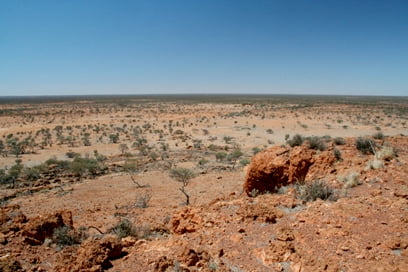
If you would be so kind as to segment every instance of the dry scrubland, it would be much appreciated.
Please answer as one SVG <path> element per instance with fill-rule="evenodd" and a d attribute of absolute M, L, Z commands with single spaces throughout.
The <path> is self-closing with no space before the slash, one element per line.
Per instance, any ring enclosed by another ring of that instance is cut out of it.
<path fill-rule="evenodd" d="M 261 96 L 178 96 L 126 97 L 71 97 L 24 99 L 0 98 L 0 174 L 1 188 L 0 271 L 326 271 L 408 271 L 408 136 L 408 99 L 379 97 Z"/>

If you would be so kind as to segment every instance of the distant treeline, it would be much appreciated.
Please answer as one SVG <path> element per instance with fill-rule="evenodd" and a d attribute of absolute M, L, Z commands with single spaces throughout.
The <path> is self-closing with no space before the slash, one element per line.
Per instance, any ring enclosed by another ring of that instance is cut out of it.
<path fill-rule="evenodd" d="M 29 104 L 48 103 L 69 102 L 108 103 L 129 104 L 134 103 L 157 102 L 175 102 L 191 104 L 192 103 L 229 103 L 250 104 L 257 103 L 268 104 L 285 103 L 321 104 L 333 103 L 356 104 L 372 104 L 393 103 L 404 104 L 408 103 L 408 97 L 382 96 L 354 96 L 332 95 L 294 95 L 272 94 L 270 95 L 262 94 L 182 94 L 160 94 L 156 95 L 66 95 L 44 96 L 0 96 L 0 104 Z"/>

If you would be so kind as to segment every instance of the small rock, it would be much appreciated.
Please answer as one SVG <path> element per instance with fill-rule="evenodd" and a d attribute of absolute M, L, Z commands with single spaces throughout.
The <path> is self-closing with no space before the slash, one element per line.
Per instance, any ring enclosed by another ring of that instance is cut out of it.
<path fill-rule="evenodd" d="M 2 233 L 0 233 L 0 244 L 4 245 L 7 244 L 7 240 L 6 236 Z"/>
<path fill-rule="evenodd" d="M 129 247 L 134 246 L 137 241 L 138 240 L 134 237 L 128 236 L 129 237 L 122 238 L 121 243 L 123 247 Z"/>
<path fill-rule="evenodd" d="M 348 251 L 350 248 L 346 246 L 342 246 L 341 249 L 341 250 L 346 251 Z"/>
<path fill-rule="evenodd" d="M 370 193 L 372 196 L 377 196 L 382 195 L 382 193 L 381 189 L 377 189 L 379 190 L 376 190 Z"/>

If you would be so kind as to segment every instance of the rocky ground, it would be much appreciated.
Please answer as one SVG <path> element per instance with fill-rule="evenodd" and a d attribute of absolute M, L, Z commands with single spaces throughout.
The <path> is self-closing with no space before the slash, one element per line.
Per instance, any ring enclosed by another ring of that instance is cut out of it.
<path fill-rule="evenodd" d="M 80 212 L 92 216 L 95 210 L 83 211 L 66 209 L 32 217 L 24 208 L 10 204 L 2 208 L 1 264 L 3 271 L 19 271 L 20 268 L 29 271 L 101 271 L 105 269 L 112 271 L 408 271 L 408 190 L 406 178 L 408 171 L 408 137 L 400 136 L 386 139 L 387 143 L 396 150 L 396 155 L 383 161 L 384 165 L 377 169 L 368 169 L 367 165 L 374 155 L 365 155 L 356 150 L 352 138 L 338 148 L 342 150 L 342 160 L 337 161 L 320 158 L 330 155 L 330 147 L 325 151 L 319 152 L 311 149 L 306 145 L 292 148 L 274 147 L 256 155 L 249 167 L 244 188 L 255 178 L 249 178 L 255 170 L 264 171 L 258 162 L 277 150 L 292 153 L 292 162 L 310 161 L 310 168 L 304 171 L 306 184 L 320 176 L 336 190 L 337 200 L 326 200 L 306 201 L 299 198 L 295 187 L 276 179 L 270 179 L 270 183 L 275 182 L 286 189 L 252 196 L 236 191 L 205 204 L 186 207 L 169 207 L 168 217 L 163 217 L 162 211 L 151 209 L 148 213 L 140 210 L 127 212 L 126 217 L 138 220 L 133 222 L 136 229 L 136 234 L 120 239 L 106 229 L 95 231 L 88 225 L 87 236 L 80 244 L 68 245 L 62 248 L 55 239 L 55 230 L 67 226 L 77 237 L 81 235 L 80 228 L 74 219 Z M 343 181 L 336 180 L 337 172 L 346 173 L 351 170 L 359 173 L 358 183 L 346 189 Z M 279 160 L 275 154 L 275 163 L 265 172 L 274 173 L 273 169 L 283 169 L 293 176 L 298 169 Z M 261 174 L 258 183 L 267 179 Z M 330 161 L 326 165 L 321 161 Z"/>
<path fill-rule="evenodd" d="M 305 271 L 408 271 L 408 138 L 404 134 L 404 117 L 394 121 L 393 135 L 338 138 L 338 134 L 313 139 L 311 130 L 299 138 L 293 137 L 294 131 L 281 132 L 279 137 L 290 132 L 292 137 L 280 143 L 269 145 L 252 157 L 250 137 L 261 137 L 262 116 L 256 117 L 256 110 L 250 123 L 259 123 L 250 131 L 255 135 L 231 134 L 234 138 L 243 140 L 242 155 L 251 161 L 244 169 L 243 164 L 214 160 L 215 151 L 193 145 L 193 131 L 186 128 L 187 144 L 174 140 L 178 145 L 168 151 L 171 159 L 153 160 L 150 156 L 136 155 L 132 158 L 142 165 L 138 172 L 123 171 L 128 160 L 113 143 L 106 144 L 109 151 L 98 150 L 108 157 L 103 166 L 79 175 L 70 168 L 64 168 L 56 161 L 43 165 L 39 175 L 28 182 L 22 175 L 16 184 L 3 184 L 1 189 L 0 232 L 0 271 Z M 178 182 L 168 173 L 173 166 L 193 169 L 197 174 L 186 187 L 191 199 L 190 205 L 186 206 Z M 41 150 L 38 154 L 25 154 L 21 156 L 24 165 L 30 165 L 36 158 L 40 164 L 44 155 Z M 53 146 L 44 150 L 63 153 L 73 147 Z M 231 149 L 236 147 L 236 142 L 221 146 Z M 7 166 L 11 160 L 9 155 L 1 162 Z M 210 160 L 203 166 L 197 162 L 203 158 Z M 325 136 L 333 128 L 326 128 L 320 135 Z M 203 139 L 202 146 L 214 143 Z M 110 154 L 113 145 L 117 150 L 115 154 Z M 76 151 L 88 148 L 77 146 Z M 3 120 L 4 127 L 10 124 Z M 92 143 L 100 147 L 103 143 Z M 215 121 L 220 123 L 224 116 Z"/>

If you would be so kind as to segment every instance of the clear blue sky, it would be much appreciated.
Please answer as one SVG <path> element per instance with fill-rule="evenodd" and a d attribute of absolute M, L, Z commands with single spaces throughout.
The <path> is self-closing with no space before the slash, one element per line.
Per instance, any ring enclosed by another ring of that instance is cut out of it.
<path fill-rule="evenodd" d="M 82 0 L 51 1 L 39 0 L 0 0 L 0 95 L 148 94 L 153 93 L 270 93 L 303 94 L 408 95 L 408 1 L 342 0 L 265 1 L 209 0 L 124 1 Z"/>

